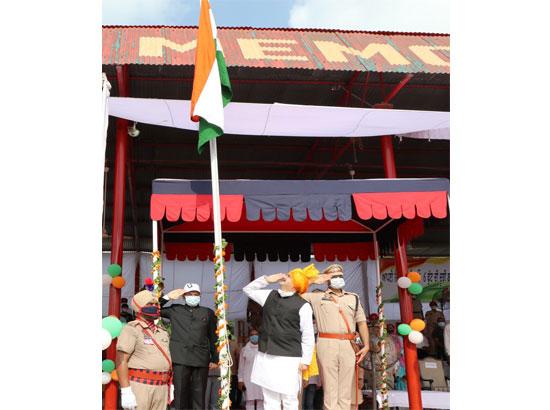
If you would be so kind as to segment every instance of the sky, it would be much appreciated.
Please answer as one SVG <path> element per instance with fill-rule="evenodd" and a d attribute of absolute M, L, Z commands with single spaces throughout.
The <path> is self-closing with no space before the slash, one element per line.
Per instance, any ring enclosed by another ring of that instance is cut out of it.
<path fill-rule="evenodd" d="M 322 28 L 389 31 L 450 33 L 450 0 L 209 0 L 218 26 L 284 27 L 299 28 Z M 197 25 L 199 12 L 199 0 L 103 0 L 102 23 L 108 25 Z"/>

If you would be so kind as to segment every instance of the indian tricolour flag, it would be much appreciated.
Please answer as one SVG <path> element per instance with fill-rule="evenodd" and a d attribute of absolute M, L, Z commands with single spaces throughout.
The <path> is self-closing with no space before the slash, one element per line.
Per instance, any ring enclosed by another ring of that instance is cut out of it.
<path fill-rule="evenodd" d="M 223 108 L 230 102 L 232 95 L 231 87 L 222 49 L 217 37 L 217 30 L 211 8 L 208 0 L 201 0 L 201 6 L 197 39 L 197 45 L 195 59 L 195 66 L 191 104 L 191 120 L 199 123 L 199 129 L 198 152 L 201 153 L 205 144 L 209 141 L 223 134 L 224 122 Z"/>

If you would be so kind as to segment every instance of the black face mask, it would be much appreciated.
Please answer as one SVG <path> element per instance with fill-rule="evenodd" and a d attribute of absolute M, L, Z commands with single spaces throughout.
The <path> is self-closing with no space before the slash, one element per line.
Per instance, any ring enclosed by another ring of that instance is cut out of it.
<path fill-rule="evenodd" d="M 160 314 L 160 310 L 159 310 L 158 306 L 145 306 L 141 308 L 141 314 L 145 317 L 152 320 L 158 318 Z"/>

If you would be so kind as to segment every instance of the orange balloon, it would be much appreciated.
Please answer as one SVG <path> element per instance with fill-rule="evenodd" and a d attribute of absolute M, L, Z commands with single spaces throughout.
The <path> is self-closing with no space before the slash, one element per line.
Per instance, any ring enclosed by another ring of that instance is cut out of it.
<path fill-rule="evenodd" d="M 421 275 L 417 272 L 409 272 L 407 275 L 408 278 L 413 282 L 420 282 L 421 280 Z"/>
<path fill-rule="evenodd" d="M 113 278 L 111 283 L 113 287 L 120 289 L 121 288 L 125 285 L 125 281 L 123 277 L 121 276 L 115 276 L 117 277 Z"/>
<path fill-rule="evenodd" d="M 118 381 L 118 376 L 116 370 L 113 370 L 111 373 L 111 379 L 114 381 Z"/>
<path fill-rule="evenodd" d="M 426 325 L 424 321 L 420 319 L 414 319 L 410 322 L 410 326 L 413 330 L 421 332 L 422 331 L 425 329 Z"/>

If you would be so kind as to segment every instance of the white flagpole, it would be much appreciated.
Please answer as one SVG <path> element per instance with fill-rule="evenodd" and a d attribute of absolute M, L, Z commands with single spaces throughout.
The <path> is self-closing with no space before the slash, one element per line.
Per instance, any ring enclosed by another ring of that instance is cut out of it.
<path fill-rule="evenodd" d="M 210 150 L 211 168 L 212 198 L 213 202 L 215 260 L 219 262 L 215 273 L 217 298 L 223 297 L 223 301 L 217 304 L 219 310 L 218 317 L 218 331 L 219 343 L 226 344 L 220 346 L 219 355 L 219 359 L 221 382 L 221 394 L 225 397 L 221 405 L 221 410 L 229 410 L 230 406 L 228 397 L 230 389 L 230 369 L 232 365 L 232 360 L 229 349 L 225 305 L 224 265 L 225 263 L 223 255 L 221 220 L 221 211 L 218 168 L 217 148 L 216 137 L 209 141 Z"/>
<path fill-rule="evenodd" d="M 209 140 L 211 161 L 211 178 L 212 188 L 213 208 L 214 232 L 215 246 L 219 247 L 220 255 L 221 253 L 222 240 L 221 227 L 221 211 L 219 187 L 218 162 L 217 155 L 217 149 L 216 138 Z"/>

